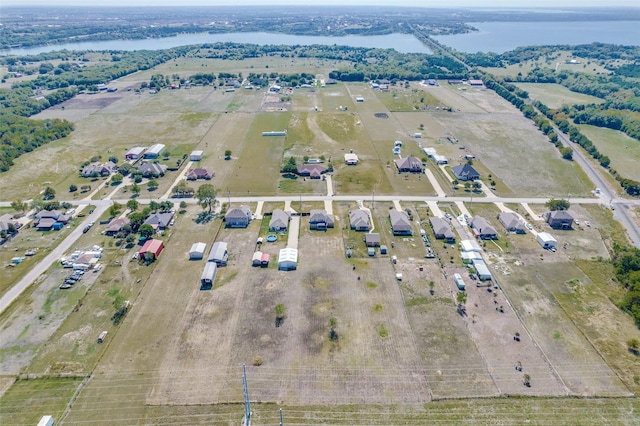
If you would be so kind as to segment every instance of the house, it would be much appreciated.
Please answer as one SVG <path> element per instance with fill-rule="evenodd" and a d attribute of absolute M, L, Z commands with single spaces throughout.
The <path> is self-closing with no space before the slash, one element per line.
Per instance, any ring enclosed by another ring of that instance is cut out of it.
<path fill-rule="evenodd" d="M 281 89 L 281 86 L 275 84 L 269 87 L 269 92 L 274 93 L 280 93 Z"/>
<path fill-rule="evenodd" d="M 35 226 L 37 230 L 42 231 L 46 231 L 51 230 L 54 224 L 57 223 L 55 219 L 48 218 L 44 218 L 40 220 L 35 225 Z"/>
<path fill-rule="evenodd" d="M 130 219 L 125 217 L 121 218 L 118 218 L 111 221 L 107 226 L 105 230 L 105 234 L 113 236 L 121 232 L 124 226 L 129 224 L 130 223 Z"/>
<path fill-rule="evenodd" d="M 83 168 L 80 173 L 82 177 L 88 178 L 91 177 L 107 176 L 111 174 L 116 168 L 116 164 L 110 161 L 103 164 L 98 162 L 91 163 Z"/>
<path fill-rule="evenodd" d="M 154 159 L 159 157 L 161 153 L 165 150 L 165 145 L 163 144 L 153 144 L 144 154 L 144 158 L 149 159 Z"/>
<path fill-rule="evenodd" d="M 128 160 L 138 160 L 143 154 L 146 148 L 142 147 L 134 147 L 129 150 L 125 155 L 125 159 Z"/>
<path fill-rule="evenodd" d="M 526 232 L 524 223 L 520 219 L 515 213 L 509 212 L 502 212 L 498 214 L 498 219 L 507 231 L 516 233 L 521 234 L 525 234 Z"/>
<path fill-rule="evenodd" d="M 214 172 L 208 169 L 204 168 L 197 168 L 189 171 L 187 175 L 187 180 L 196 180 L 200 179 L 209 180 L 214 176 Z"/>
<path fill-rule="evenodd" d="M 332 214 L 328 214 L 326 210 L 314 209 L 310 211 L 310 215 L 309 222 L 311 230 L 322 230 L 326 231 L 328 227 L 329 228 L 334 228 L 334 218 Z"/>
<path fill-rule="evenodd" d="M 376 233 L 369 233 L 365 235 L 365 245 L 368 247 L 376 247 L 380 246 L 381 241 L 380 236 L 380 234 Z"/>
<path fill-rule="evenodd" d="M 394 235 L 412 235 L 412 228 L 409 219 L 408 215 L 403 211 L 393 210 L 389 210 L 389 215 L 392 231 Z"/>
<path fill-rule="evenodd" d="M 198 161 L 202 160 L 204 152 L 201 150 L 196 150 L 190 153 L 190 161 Z"/>
<path fill-rule="evenodd" d="M 269 223 L 269 231 L 276 232 L 287 232 L 288 224 L 290 220 L 290 213 L 286 212 L 281 209 L 275 209 L 272 214 L 271 219 Z"/>
<path fill-rule="evenodd" d="M 217 271 L 217 264 L 214 262 L 207 262 L 204 267 L 203 272 L 201 276 L 201 288 L 210 289 L 213 285 Z"/>
<path fill-rule="evenodd" d="M 297 168 L 298 175 L 303 176 L 307 176 L 313 179 L 321 179 L 322 174 L 326 173 L 328 169 L 324 166 L 319 164 L 304 164 Z"/>
<path fill-rule="evenodd" d="M 489 239 L 498 239 L 497 232 L 493 226 L 484 218 L 479 216 L 475 216 L 471 221 L 470 225 L 476 238 L 479 238 L 484 240 Z"/>
<path fill-rule="evenodd" d="M 478 243 L 474 240 L 464 240 L 460 242 L 460 247 L 463 252 L 476 252 L 480 253 L 481 249 Z"/>
<path fill-rule="evenodd" d="M 452 171 L 454 174 L 457 180 L 464 181 L 471 181 L 479 179 L 480 177 L 479 173 L 468 163 L 465 163 L 452 167 Z"/>
<path fill-rule="evenodd" d="M 537 242 L 545 249 L 555 249 L 557 241 L 552 235 L 546 232 L 540 232 L 536 237 Z"/>
<path fill-rule="evenodd" d="M 57 221 L 58 222 L 62 224 L 66 224 L 72 219 L 72 215 L 68 214 L 62 214 L 58 216 Z"/>
<path fill-rule="evenodd" d="M 357 155 L 351 152 L 349 153 L 344 154 L 344 160 L 346 165 L 357 165 L 359 161 L 359 160 Z"/>
<path fill-rule="evenodd" d="M 464 281 L 460 274 L 456 273 L 454 275 L 454 281 L 459 291 L 465 291 L 466 286 Z"/>
<path fill-rule="evenodd" d="M 246 228 L 249 224 L 252 217 L 252 213 L 249 207 L 243 205 L 239 208 L 233 208 L 228 210 L 225 216 L 225 227 L 230 228 Z"/>
<path fill-rule="evenodd" d="M 398 172 L 422 173 L 423 169 L 422 161 L 417 158 L 412 156 L 408 156 L 408 157 L 395 160 L 395 164 L 397 168 Z"/>
<path fill-rule="evenodd" d="M 64 214 L 61 211 L 57 210 L 42 210 L 36 214 L 36 220 L 47 219 L 52 219 L 56 220 L 61 216 Z"/>
<path fill-rule="evenodd" d="M 434 233 L 436 239 L 444 239 L 448 243 L 455 243 L 455 235 L 451 228 L 450 224 L 444 219 L 440 217 L 430 217 L 429 221 Z"/>
<path fill-rule="evenodd" d="M 193 244 L 189 252 L 189 260 L 200 260 L 204 258 L 204 254 L 206 250 L 206 243 L 200 242 L 198 242 Z"/>
<path fill-rule="evenodd" d="M 278 264 L 278 270 L 287 271 L 294 270 L 297 268 L 298 250 L 293 248 L 287 247 L 279 251 Z"/>
<path fill-rule="evenodd" d="M 173 218 L 174 213 L 154 213 L 149 216 L 144 222 L 144 224 L 149 224 L 155 229 L 163 230 L 167 228 Z"/>
<path fill-rule="evenodd" d="M 142 176 L 147 178 L 151 177 L 155 177 L 162 176 L 167 172 L 167 166 L 156 163 L 151 163 L 145 162 L 138 165 L 138 171 L 141 172 Z"/>
<path fill-rule="evenodd" d="M 215 242 L 212 247 L 209 254 L 208 258 L 208 262 L 213 262 L 220 266 L 226 266 L 228 258 L 227 243 L 225 242 Z"/>
<path fill-rule="evenodd" d="M 574 220 L 572 216 L 568 212 L 564 210 L 559 210 L 557 211 L 550 211 L 545 213 L 544 216 L 547 223 L 554 229 L 571 229 Z"/>
<path fill-rule="evenodd" d="M 140 258 L 144 259 L 148 261 L 152 261 L 158 258 L 158 257 L 164 248 L 163 241 L 154 239 L 148 239 L 145 243 L 139 253 Z"/>
<path fill-rule="evenodd" d="M 5 214 L 1 216 L 0 217 L 0 231 L 3 231 L 9 233 L 9 231 L 13 232 L 13 231 L 18 229 L 21 226 L 19 222 L 15 220 L 11 214 Z"/>
<path fill-rule="evenodd" d="M 369 231 L 370 227 L 371 227 L 369 214 L 366 210 L 360 209 L 350 210 L 349 213 L 350 226 L 352 230 L 359 231 Z"/>

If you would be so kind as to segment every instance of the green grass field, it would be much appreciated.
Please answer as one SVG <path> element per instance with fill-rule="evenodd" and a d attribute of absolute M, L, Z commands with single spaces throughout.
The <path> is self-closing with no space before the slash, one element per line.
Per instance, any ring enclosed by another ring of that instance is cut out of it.
<path fill-rule="evenodd" d="M 559 84 L 533 83 L 516 83 L 517 87 L 528 92 L 530 98 L 541 102 L 550 108 L 558 109 L 565 105 L 571 105 L 598 104 L 603 102 L 602 99 L 592 96 L 574 92 Z"/>
<path fill-rule="evenodd" d="M 619 131 L 588 125 L 578 125 L 579 129 L 585 136 L 591 140 L 601 153 L 607 156 L 611 159 L 611 168 L 617 170 L 623 177 L 636 180 L 640 180 L 640 169 L 638 165 L 640 161 L 640 142 Z"/>

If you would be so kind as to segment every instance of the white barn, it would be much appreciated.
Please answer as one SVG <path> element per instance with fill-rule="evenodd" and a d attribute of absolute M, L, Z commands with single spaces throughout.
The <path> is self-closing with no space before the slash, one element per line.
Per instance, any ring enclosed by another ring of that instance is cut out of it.
<path fill-rule="evenodd" d="M 293 270 L 297 269 L 298 250 L 293 248 L 287 247 L 288 248 L 281 249 L 279 253 L 278 262 L 278 269 L 285 271 Z"/>
<path fill-rule="evenodd" d="M 557 240 L 550 234 L 546 232 L 541 232 L 537 235 L 536 239 L 541 246 L 545 249 L 551 249 L 556 247 Z"/>
<path fill-rule="evenodd" d="M 201 150 L 196 150 L 190 153 L 190 161 L 198 161 L 202 160 L 204 152 Z"/>
<path fill-rule="evenodd" d="M 205 251 L 206 251 L 206 243 L 200 242 L 198 242 L 193 244 L 189 252 L 189 259 L 192 260 L 199 260 L 203 259 Z"/>

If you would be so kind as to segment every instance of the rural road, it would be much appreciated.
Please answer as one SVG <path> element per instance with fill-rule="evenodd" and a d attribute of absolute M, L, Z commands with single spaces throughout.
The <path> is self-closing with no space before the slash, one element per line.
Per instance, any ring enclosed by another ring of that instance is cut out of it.
<path fill-rule="evenodd" d="M 96 222 L 100 216 L 104 213 L 111 204 L 111 202 L 107 203 L 103 203 L 95 208 L 93 213 L 88 216 L 81 224 L 71 231 L 71 233 L 50 253 L 46 256 L 36 265 L 32 269 L 28 271 L 26 275 L 5 293 L 0 299 L 0 313 L 2 312 L 43 273 L 54 263 L 60 259 L 71 247 L 82 234 L 85 226 L 90 222 Z M 96 205 L 95 201 L 91 203 Z"/>

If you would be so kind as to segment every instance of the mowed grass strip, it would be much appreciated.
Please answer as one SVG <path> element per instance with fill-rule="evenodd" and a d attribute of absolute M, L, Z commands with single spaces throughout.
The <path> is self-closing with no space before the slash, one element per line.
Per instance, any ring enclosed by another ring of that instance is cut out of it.
<path fill-rule="evenodd" d="M 236 196 L 247 195 L 273 194 L 276 190 L 283 159 L 283 153 L 286 137 L 268 137 L 262 136 L 262 132 L 286 130 L 292 113 L 263 113 L 257 115 L 251 124 L 239 156 L 241 160 L 236 162 L 222 190 L 227 191 Z"/>
<path fill-rule="evenodd" d="M 593 96 L 575 92 L 559 84 L 551 83 L 516 83 L 517 87 L 528 92 L 530 98 L 538 100 L 550 108 L 560 108 L 564 105 L 571 105 L 598 104 L 603 102 L 603 99 Z"/>
<path fill-rule="evenodd" d="M 580 131 L 591 140 L 601 153 L 607 156 L 611 159 L 611 168 L 616 170 L 624 177 L 629 179 L 640 180 L 640 167 L 637 166 L 640 164 L 640 141 L 633 139 L 620 131 L 589 125 L 578 125 Z"/>

